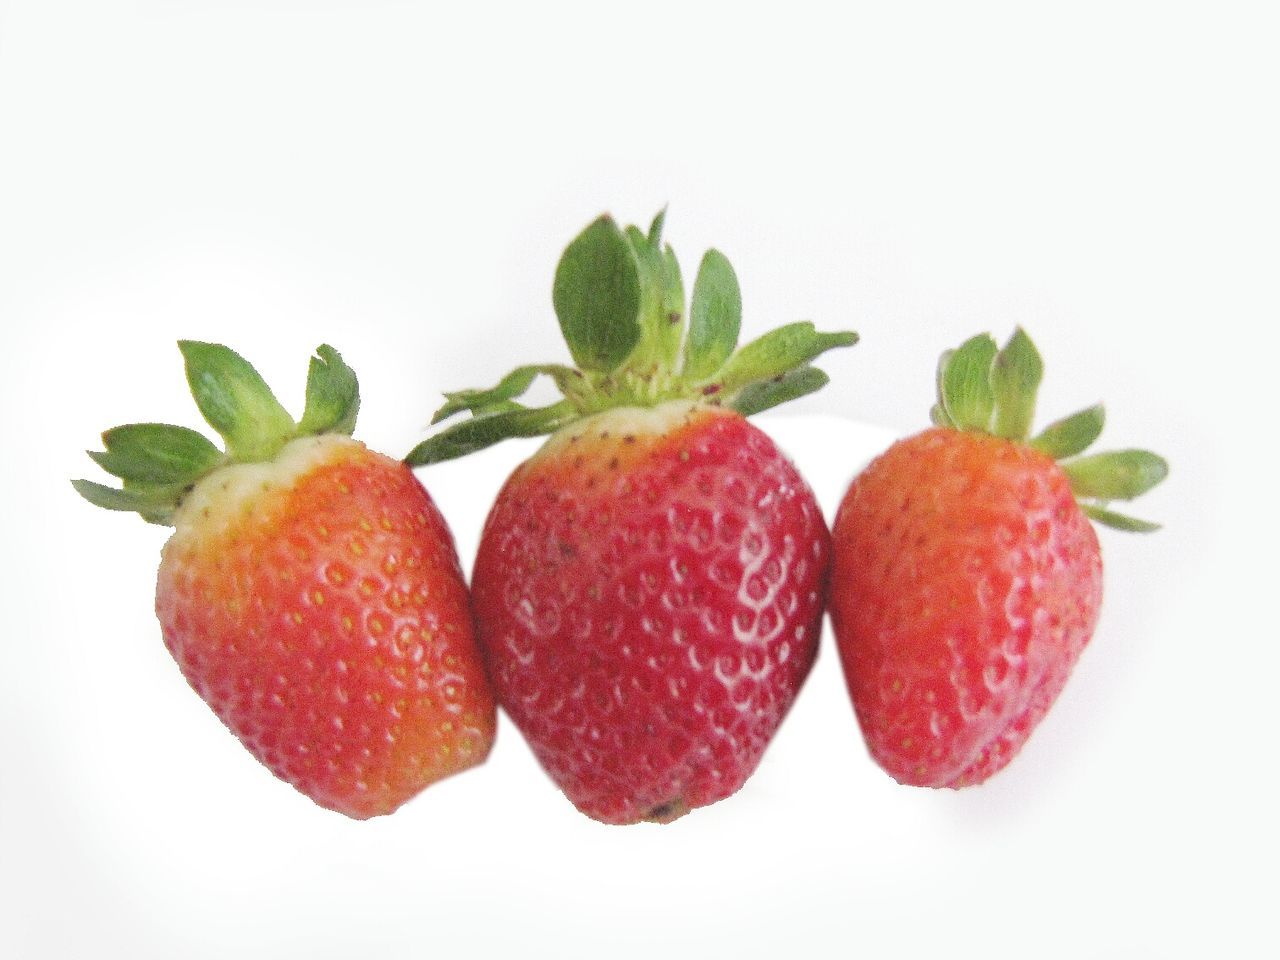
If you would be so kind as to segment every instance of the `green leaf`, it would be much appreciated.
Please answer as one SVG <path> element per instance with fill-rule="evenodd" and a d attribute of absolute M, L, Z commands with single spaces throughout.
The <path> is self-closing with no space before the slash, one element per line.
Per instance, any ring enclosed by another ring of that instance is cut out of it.
<path fill-rule="evenodd" d="M 1034 418 L 1037 392 L 1043 375 L 1043 363 L 1039 353 L 1028 335 L 1019 326 L 995 358 L 991 373 L 991 380 L 995 405 L 994 433 L 998 436 L 1017 441 L 1024 441 L 1029 434 Z"/>
<path fill-rule="evenodd" d="M 1105 422 L 1105 411 L 1103 405 L 1099 404 L 1080 411 L 1051 424 L 1029 442 L 1031 446 L 1055 459 L 1061 459 L 1077 455 L 1089 447 L 1102 432 Z"/>
<path fill-rule="evenodd" d="M 717 250 L 711 249 L 704 254 L 694 284 L 690 308 L 689 325 L 684 351 L 683 377 L 696 382 L 713 376 L 731 355 L 738 342 L 741 317 L 741 295 L 736 275 L 727 258 Z"/>
<path fill-rule="evenodd" d="M 639 269 L 630 243 L 607 214 L 596 220 L 568 245 L 557 267 L 553 287 L 553 302 L 565 340 L 576 364 L 583 369 L 607 372 L 614 370 L 626 359 L 640 339 L 641 331 L 639 316 L 641 295 Z"/>
<path fill-rule="evenodd" d="M 1126 532 L 1148 533 L 1162 529 L 1159 524 L 1154 523 L 1111 511 L 1095 504 L 1082 504 L 1081 508 L 1086 515 L 1095 521 L 1111 528 Z"/>
<path fill-rule="evenodd" d="M 189 484 L 218 466 L 223 461 L 223 454 L 212 442 L 196 431 L 176 425 L 146 423 L 125 425 L 108 430 L 102 436 L 105 452 L 89 452 L 89 456 L 107 472 L 124 480 L 154 484 Z"/>
<path fill-rule="evenodd" d="M 930 411 L 931 422 L 937 426 L 956 429 L 956 425 L 947 413 L 943 399 L 943 393 L 947 367 L 956 350 L 946 350 L 940 355 L 935 374 L 936 390 L 936 401 Z"/>
<path fill-rule="evenodd" d="M 653 366 L 668 370 L 674 365 L 683 337 L 683 290 L 678 266 L 669 245 L 665 252 L 651 242 L 637 227 L 629 226 L 625 235 L 631 244 L 639 271 L 641 293 L 639 314 L 641 334 L 639 343 L 628 359 L 627 366 L 641 370 Z"/>
<path fill-rule="evenodd" d="M 749 384 L 734 397 L 730 405 L 743 416 L 750 416 L 818 390 L 829 382 L 829 378 L 822 370 L 806 365 L 790 371 L 772 380 Z"/>
<path fill-rule="evenodd" d="M 662 251 L 663 271 L 663 284 L 662 313 L 674 338 L 674 347 L 672 351 L 672 360 L 679 349 L 680 342 L 684 335 L 684 325 L 685 299 L 682 275 L 676 256 L 671 246 L 667 245 Z"/>
<path fill-rule="evenodd" d="M 992 385 L 992 366 L 998 350 L 995 340 L 988 334 L 980 334 L 966 341 L 949 356 L 942 371 L 941 396 L 942 405 L 950 421 L 960 430 L 987 432 L 991 430 L 995 401 Z"/>
<path fill-rule="evenodd" d="M 175 505 L 172 495 L 168 491 L 144 492 L 119 489 L 82 479 L 70 481 L 74 488 L 84 499 L 94 505 L 108 510 L 140 513 L 151 522 L 166 523 L 171 516 Z"/>
<path fill-rule="evenodd" d="M 569 390 L 573 381 L 583 379 L 583 375 L 574 369 L 560 365 L 527 365 L 514 369 L 493 387 L 486 389 L 466 389 L 454 392 L 445 393 L 446 401 L 433 415 L 432 425 L 467 409 L 478 415 L 495 412 L 494 408 L 509 409 L 510 401 L 526 392 L 540 373 L 551 376 L 562 391 Z"/>
<path fill-rule="evenodd" d="M 651 223 L 648 234 L 648 240 L 649 244 L 652 248 L 657 249 L 661 246 L 661 240 L 667 209 L 665 206 L 655 215 Z"/>
<path fill-rule="evenodd" d="M 405 462 L 411 466 L 423 466 L 457 458 L 492 445 L 509 438 L 538 436 L 550 433 L 579 416 L 571 402 L 562 401 L 551 406 L 539 408 L 521 408 L 465 420 L 423 441 L 405 457 Z"/>
<path fill-rule="evenodd" d="M 854 332 L 818 333 L 811 322 L 801 321 L 780 327 L 743 346 L 726 361 L 716 378 L 716 383 L 728 396 L 750 383 L 773 379 L 809 362 L 827 350 L 855 344 L 859 338 Z"/>
<path fill-rule="evenodd" d="M 1146 492 L 1162 481 L 1168 474 L 1168 463 L 1156 454 L 1143 450 L 1122 450 L 1083 457 L 1061 464 L 1076 496 L 1107 501 L 1116 499 L 1130 500 Z"/>
<path fill-rule="evenodd" d="M 360 403 L 357 376 L 334 348 L 326 344 L 319 346 L 310 361 L 306 393 L 306 405 L 302 419 L 297 428 L 300 435 L 313 435 L 326 433 L 353 434 Z"/>
<path fill-rule="evenodd" d="M 630 225 L 623 229 L 624 235 L 631 246 L 634 255 L 639 259 L 643 258 L 649 255 L 651 248 L 648 235 L 634 225 Z"/>
<path fill-rule="evenodd" d="M 180 340 L 179 345 L 186 362 L 187 378 L 197 405 L 207 421 L 226 441 L 228 454 L 235 460 L 254 462 L 270 459 L 296 432 L 295 424 L 255 369 L 239 355 L 223 345 Z"/>

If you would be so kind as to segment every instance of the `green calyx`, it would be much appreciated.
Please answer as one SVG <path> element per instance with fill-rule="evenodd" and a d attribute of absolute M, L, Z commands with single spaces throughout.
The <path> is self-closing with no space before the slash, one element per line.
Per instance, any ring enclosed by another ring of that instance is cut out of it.
<path fill-rule="evenodd" d="M 1085 514 L 1098 523 L 1128 532 L 1152 532 L 1160 526 L 1110 510 L 1112 500 L 1131 500 L 1157 486 L 1168 474 L 1167 461 L 1150 451 L 1134 449 L 1082 455 L 1102 432 L 1105 420 L 1103 407 L 1097 404 L 1053 423 L 1031 437 L 1037 393 L 1044 369 L 1040 354 L 1027 334 L 1019 327 L 1001 349 L 989 334 L 980 334 L 941 356 L 937 378 L 938 399 L 930 414 L 935 425 L 971 432 L 985 433 L 1028 445 L 1059 461 Z"/>
<path fill-rule="evenodd" d="M 594 221 L 571 242 L 560 259 L 552 288 L 552 301 L 574 365 L 544 364 L 518 367 L 492 388 L 450 392 L 432 420 L 434 424 L 466 411 L 470 416 L 422 442 L 404 459 L 415 467 L 453 459 L 509 438 L 545 435 L 593 413 L 620 406 L 651 406 L 680 398 L 727 406 L 748 416 L 819 389 L 829 378 L 810 362 L 827 350 L 857 343 L 853 332 L 820 333 L 808 321 L 788 324 L 738 348 L 742 302 L 736 275 L 725 256 L 713 248 L 702 257 L 687 307 L 681 272 L 672 248 L 662 240 L 665 209 L 655 217 L 648 231 L 618 225 L 607 214 Z M 517 400 L 541 374 L 552 379 L 564 399 L 544 407 L 528 407 Z"/>
<path fill-rule="evenodd" d="M 136 512 L 150 522 L 169 526 L 179 503 L 196 482 L 212 471 L 227 464 L 271 461 L 288 442 L 299 437 L 333 433 L 351 435 L 360 404 L 356 375 L 331 346 L 319 346 L 310 361 L 303 418 L 296 424 L 252 365 L 226 346 L 192 341 L 179 341 L 191 392 L 204 418 L 224 440 L 225 451 L 196 431 L 170 424 L 138 423 L 112 428 L 101 435 L 105 450 L 88 454 L 104 470 L 121 481 L 119 488 L 85 480 L 73 480 L 73 486 L 87 501 L 106 509 Z"/>

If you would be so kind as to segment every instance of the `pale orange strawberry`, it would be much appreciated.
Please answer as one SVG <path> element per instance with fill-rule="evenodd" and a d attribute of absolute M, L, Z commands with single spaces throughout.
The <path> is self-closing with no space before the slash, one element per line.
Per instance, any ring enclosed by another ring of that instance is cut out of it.
<path fill-rule="evenodd" d="M 181 343 L 194 396 L 206 417 L 227 441 L 225 454 L 196 432 L 169 425 L 136 424 L 108 430 L 96 462 L 123 481 L 122 490 L 77 480 L 76 489 L 97 506 L 132 511 L 175 529 L 162 551 L 155 602 L 165 642 L 191 685 L 259 761 L 320 805 L 359 819 L 391 812 L 431 783 L 484 761 L 494 736 L 494 705 L 474 642 L 466 591 L 448 527 L 410 468 L 349 438 L 359 401 L 355 376 L 332 348 L 321 347 L 312 362 L 306 414 L 296 425 L 245 360 L 219 344 Z"/>
<path fill-rule="evenodd" d="M 851 697 L 871 756 L 903 784 L 957 788 L 980 783 L 1007 766 L 1054 703 L 1094 631 L 1102 602 L 1102 558 L 1091 520 L 1124 530 L 1147 531 L 1155 526 L 1112 511 L 1109 500 L 1134 498 L 1165 478 L 1167 466 L 1160 457 L 1139 449 L 1080 456 L 1103 429 L 1102 407 L 1089 408 L 1029 437 L 1042 362 L 1030 339 L 1019 329 L 1001 351 L 990 336 L 977 336 L 942 358 L 934 427 L 896 443 L 855 479 L 839 507 L 833 530 L 832 621 Z"/>

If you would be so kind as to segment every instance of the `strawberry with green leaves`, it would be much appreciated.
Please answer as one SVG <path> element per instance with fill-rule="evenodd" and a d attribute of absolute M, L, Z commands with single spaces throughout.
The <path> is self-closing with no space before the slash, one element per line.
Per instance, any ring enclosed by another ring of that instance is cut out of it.
<path fill-rule="evenodd" d="M 725 257 L 712 249 L 703 257 L 686 311 L 681 274 L 670 246 L 663 244 L 661 213 L 647 232 L 600 217 L 569 244 L 556 271 L 552 300 L 576 367 L 552 364 L 519 367 L 492 389 L 450 393 L 436 420 L 469 410 L 471 416 L 420 444 L 407 460 L 422 465 L 462 455 L 506 438 L 552 434 L 547 443 L 509 477 L 486 521 L 471 582 L 478 634 L 499 701 L 568 799 L 589 816 L 608 823 L 665 821 L 733 794 L 752 773 L 810 670 L 817 650 L 829 558 L 829 533 L 809 486 L 771 440 L 744 417 L 822 387 L 827 377 L 809 363 L 825 350 L 855 343 L 854 333 L 819 334 L 810 323 L 791 323 L 737 349 L 741 304 L 736 276 Z M 516 400 L 540 373 L 551 377 L 565 397 L 548 406 L 531 409 Z"/>
<path fill-rule="evenodd" d="M 359 403 L 356 376 L 333 348 L 321 346 L 311 361 L 304 416 L 296 424 L 249 363 L 223 345 L 180 342 L 191 390 L 202 414 L 225 441 L 225 452 L 197 432 L 178 426 L 143 423 L 118 427 L 103 433 L 104 451 L 89 454 L 104 470 L 123 481 L 119 488 L 81 480 L 74 486 L 89 502 L 175 528 L 162 551 L 155 603 L 165 642 L 191 686 L 261 762 L 318 804 L 359 819 L 391 812 L 431 783 L 484 761 L 493 740 L 496 711 L 475 643 L 464 582 L 447 524 L 408 467 L 351 439 Z"/>
<path fill-rule="evenodd" d="M 1001 350 L 989 335 L 976 336 L 941 358 L 933 428 L 896 443 L 855 479 L 839 508 L 833 529 L 832 619 L 851 698 L 869 750 L 877 763 L 903 784 L 958 788 L 984 781 L 1009 763 L 1058 696 L 1095 627 L 1102 597 L 1102 561 L 1092 521 L 1126 531 L 1153 531 L 1156 526 L 1115 511 L 1109 504 L 1141 495 L 1166 477 L 1163 459 L 1143 449 L 1085 455 L 1103 427 L 1103 407 L 1090 407 L 1029 437 L 1043 364 L 1031 340 L 1019 329 Z"/>

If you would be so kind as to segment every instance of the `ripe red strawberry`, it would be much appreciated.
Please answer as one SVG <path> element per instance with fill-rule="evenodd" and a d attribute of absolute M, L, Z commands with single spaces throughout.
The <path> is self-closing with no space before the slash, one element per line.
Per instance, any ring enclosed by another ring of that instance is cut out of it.
<path fill-rule="evenodd" d="M 1097 622 L 1102 593 L 1102 562 L 1091 519 L 1123 530 L 1150 531 L 1156 526 L 1111 512 L 1105 501 L 1136 497 L 1163 479 L 1168 469 L 1163 459 L 1141 449 L 1078 457 L 1101 432 L 1104 414 L 1100 405 L 1068 417 L 1028 440 L 1042 367 L 1038 352 L 1020 329 L 1000 352 L 990 336 L 977 336 L 942 358 L 934 428 L 897 443 L 856 478 L 839 508 L 833 529 L 832 620 L 851 697 L 872 758 L 904 784 L 957 788 L 982 782 L 1008 764 L 1058 696 Z"/>
<path fill-rule="evenodd" d="M 828 348 L 854 343 L 854 334 L 818 334 L 811 324 L 792 324 L 737 350 L 740 304 L 736 278 L 722 254 L 707 252 L 695 281 L 687 329 L 680 277 L 671 248 L 660 243 L 661 214 L 647 234 L 601 217 L 570 244 L 557 270 L 553 299 L 577 369 L 552 365 L 519 368 L 492 390 L 452 393 L 436 420 L 467 408 L 474 416 L 423 443 L 408 459 L 412 463 L 433 463 L 512 436 L 553 432 L 551 439 L 507 480 L 487 520 L 473 573 L 472 592 L 478 635 L 500 701 L 554 781 L 584 814 L 605 822 L 667 821 L 734 793 L 752 773 L 810 670 L 817 649 L 829 554 L 829 534 L 811 491 L 788 460 L 743 416 L 819 388 L 827 378 L 807 363 Z M 549 407 L 530 410 L 513 402 L 539 372 L 553 377 L 567 398 Z"/>
<path fill-rule="evenodd" d="M 359 819 L 391 812 L 432 782 L 484 761 L 494 737 L 495 709 L 474 640 L 467 595 L 449 529 L 409 467 L 350 439 L 359 402 L 355 375 L 332 348 L 321 346 L 312 360 L 304 419 L 296 425 L 250 365 L 223 345 L 182 342 L 188 377 L 200 411 L 226 441 L 225 454 L 194 430 L 160 424 L 133 424 L 104 433 L 105 452 L 89 455 L 124 483 L 122 489 L 76 480 L 76 489 L 96 506 L 131 511 L 176 529 L 162 551 L 155 605 L 166 645 L 191 685 L 258 760 L 320 805 Z"/>

